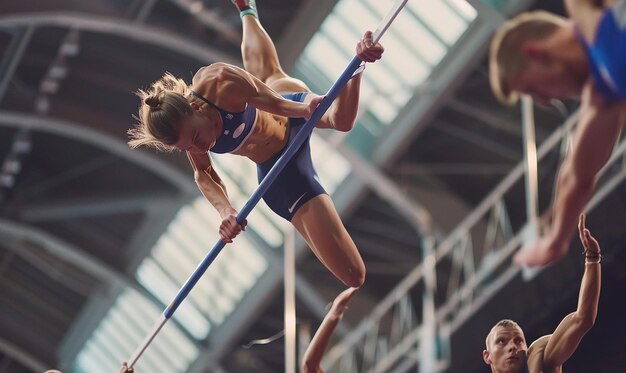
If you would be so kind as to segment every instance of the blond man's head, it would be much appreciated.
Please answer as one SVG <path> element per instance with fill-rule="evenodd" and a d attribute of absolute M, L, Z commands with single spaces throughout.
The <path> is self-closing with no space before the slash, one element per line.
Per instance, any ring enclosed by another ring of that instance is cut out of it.
<path fill-rule="evenodd" d="M 491 329 L 485 340 L 486 348 L 483 352 L 483 359 L 486 364 L 490 366 L 492 372 L 498 372 L 519 373 L 523 372 L 526 365 L 528 347 L 527 347 L 523 331 L 516 322 L 509 320 L 501 320 Z"/>
<path fill-rule="evenodd" d="M 560 28 L 568 24 L 566 19 L 551 13 L 543 11 L 535 11 L 521 14 L 503 24 L 497 31 L 491 43 L 489 58 L 489 75 L 491 87 L 497 99 L 508 106 L 517 102 L 519 95 L 512 87 L 512 82 L 523 72 L 530 61 L 528 55 L 523 51 L 525 43 L 545 40 Z"/>
<path fill-rule="evenodd" d="M 485 341 L 487 351 L 488 350 L 489 350 L 494 337 L 496 333 L 499 328 L 514 328 L 518 329 L 522 331 L 521 327 L 515 321 L 508 319 L 503 319 L 496 323 L 492 328 L 488 334 Z"/>

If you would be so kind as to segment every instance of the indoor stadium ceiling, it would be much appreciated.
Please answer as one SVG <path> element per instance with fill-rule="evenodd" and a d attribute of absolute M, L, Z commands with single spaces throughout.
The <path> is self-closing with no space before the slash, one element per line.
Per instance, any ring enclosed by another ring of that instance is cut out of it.
<path fill-rule="evenodd" d="M 0 3 L 0 161 L 3 165 L 0 182 L 0 373 L 38 372 L 53 367 L 69 368 L 125 289 L 133 289 L 159 306 L 163 303 L 137 281 L 136 270 L 181 209 L 199 197 L 186 157 L 181 153 L 163 154 L 127 148 L 127 133 L 139 103 L 134 93 L 169 71 L 188 80 L 199 67 L 221 60 L 240 65 L 240 18 L 228 0 L 13 0 Z M 336 334 L 339 341 L 422 260 L 422 220 L 407 215 L 426 211 L 434 235 L 440 240 L 453 230 L 524 158 L 520 108 L 499 106 L 489 90 L 486 56 L 489 37 L 500 20 L 480 12 L 488 0 L 471 0 L 479 15 L 412 95 L 374 142 L 368 157 L 351 148 L 351 144 L 321 132 L 320 136 L 347 158 L 354 173 L 332 196 L 367 265 L 367 279 Z M 198 353 L 189 372 L 284 372 L 283 340 L 250 348 L 241 347 L 249 342 L 279 333 L 283 328 L 282 249 L 258 247 L 269 268 L 222 325 L 201 341 L 188 335 Z M 552 329 L 574 306 L 581 272 L 572 267 L 578 258 L 572 257 L 542 274 L 532 285 L 516 279 L 486 306 L 485 317 L 475 317 L 453 336 L 452 372 L 484 372 L 481 355 L 485 331 L 506 312 L 519 319 L 530 339 Z M 624 366 L 626 325 L 618 321 L 625 310 L 623 291 L 626 281 L 624 262 L 624 186 L 619 186 L 589 218 L 591 228 L 598 231 L 608 255 L 600 318 L 596 329 L 583 341 L 581 356 L 571 363 L 570 372 L 589 371 L 593 360 L 584 356 L 611 355 L 593 368 Z M 330 0 L 258 0 L 261 20 L 276 44 L 285 69 L 291 72 L 308 43 L 337 2 Z M 297 312 L 299 326 L 316 328 L 324 314 L 326 304 L 344 288 L 298 240 Z M 555 108 L 535 108 L 536 141 L 539 145 L 577 109 L 574 101 Z M 559 151 L 544 160 L 551 166 L 540 172 L 540 207 L 549 203 Z M 541 1 L 510 1 L 501 18 L 531 7 L 564 13 L 560 0 Z M 508 218 L 517 226 L 526 219 L 524 200 L 509 200 Z M 134 316 L 146 317 L 140 307 Z M 602 347 L 609 334 L 611 343 Z"/>

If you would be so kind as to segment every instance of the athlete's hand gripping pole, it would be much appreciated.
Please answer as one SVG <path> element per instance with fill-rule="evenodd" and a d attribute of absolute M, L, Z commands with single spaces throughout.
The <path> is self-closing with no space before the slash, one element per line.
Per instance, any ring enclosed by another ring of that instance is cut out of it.
<path fill-rule="evenodd" d="M 316 124 L 321 118 L 361 64 L 362 60 L 355 56 L 338 79 L 328 91 L 311 117 L 304 125 L 302 130 L 296 135 L 293 141 L 275 164 L 237 215 L 237 219 L 240 223 L 244 221 L 288 162 L 306 139 L 310 135 Z M 144 343 L 130 360 L 129 368 L 132 368 L 179 306 L 227 243 L 220 239 L 197 267 L 181 288 L 175 297 L 163 313 L 163 319 L 159 320 L 153 333 L 147 337 Z M 394 6 L 381 22 L 373 34 L 373 44 L 377 43 L 407 2 L 409 0 L 398 0 Z"/>

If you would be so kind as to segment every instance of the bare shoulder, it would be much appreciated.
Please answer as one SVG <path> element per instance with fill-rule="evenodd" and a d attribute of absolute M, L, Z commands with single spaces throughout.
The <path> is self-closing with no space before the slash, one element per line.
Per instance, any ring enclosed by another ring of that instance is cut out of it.
<path fill-rule="evenodd" d="M 198 69 L 192 80 L 192 84 L 198 84 L 206 80 L 214 78 L 219 75 L 225 72 L 235 70 L 236 68 L 235 66 L 225 63 L 221 62 L 217 62 L 207 66 L 204 66 Z"/>
<path fill-rule="evenodd" d="M 532 343 L 529 348 L 527 352 L 527 365 L 530 372 L 543 372 L 544 366 L 544 352 L 549 341 L 552 335 L 546 335 L 539 338 Z"/>
<path fill-rule="evenodd" d="M 247 101 L 251 94 L 252 83 L 247 72 L 239 67 L 226 63 L 219 62 L 200 68 L 195 75 L 192 81 L 192 89 L 225 110 L 236 112 L 242 111 Z"/>
<path fill-rule="evenodd" d="M 529 346 L 528 352 L 529 356 L 531 352 L 535 350 L 539 351 L 540 350 L 545 349 L 546 346 L 552 335 L 553 334 L 549 334 L 541 337 L 536 340 Z"/>

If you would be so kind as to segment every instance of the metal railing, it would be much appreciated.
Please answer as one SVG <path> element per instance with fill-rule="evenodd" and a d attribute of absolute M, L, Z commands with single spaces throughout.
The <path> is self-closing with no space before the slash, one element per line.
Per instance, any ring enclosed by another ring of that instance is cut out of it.
<path fill-rule="evenodd" d="M 523 221 L 511 221 L 508 212 L 512 204 L 524 201 L 525 161 L 521 161 L 497 186 L 444 240 L 435 245 L 435 251 L 410 273 L 372 310 L 371 314 L 339 343 L 330 349 L 322 363 L 327 372 L 405 372 L 420 362 L 420 340 L 430 341 L 434 330 L 436 334 L 438 361 L 435 371 L 444 371 L 448 365 L 450 353 L 447 343 L 449 338 L 468 318 L 474 314 L 497 292 L 519 274 L 520 268 L 510 263 L 510 257 L 522 244 L 535 228 L 529 216 Z M 626 175 L 626 140 L 622 140 L 618 145 L 606 167 L 595 194 L 587 208 L 593 208 L 621 183 Z M 542 162 L 555 163 L 549 161 L 548 154 L 559 154 L 561 144 L 573 128 L 578 118 L 577 113 L 568 118 L 565 123 L 551 134 L 538 149 L 537 156 L 540 166 Z M 424 274 L 428 269 L 436 272 L 436 325 L 424 325 L 425 316 L 420 314 L 423 290 L 425 286 Z"/>

